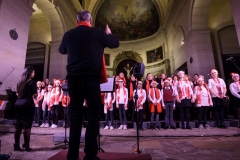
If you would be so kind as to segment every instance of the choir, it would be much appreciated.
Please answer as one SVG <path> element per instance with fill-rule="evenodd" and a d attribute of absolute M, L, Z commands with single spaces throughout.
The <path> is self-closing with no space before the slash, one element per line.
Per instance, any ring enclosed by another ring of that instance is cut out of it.
<path fill-rule="evenodd" d="M 139 80 L 132 75 L 128 80 L 121 71 L 120 75 L 115 76 L 116 83 L 115 92 L 108 92 L 98 95 L 102 97 L 103 108 L 99 118 L 106 121 L 105 129 L 113 130 L 114 128 L 113 120 L 120 120 L 120 127 L 114 129 L 127 130 L 127 121 L 139 120 L 139 129 L 143 131 L 143 121 L 150 121 L 150 125 L 149 129 L 154 129 L 159 130 L 161 126 L 159 122 L 160 116 L 164 117 L 164 129 L 176 129 L 174 121 L 174 110 L 178 109 L 179 111 L 180 124 L 179 128 L 184 129 L 192 129 L 189 123 L 192 114 L 191 109 L 197 111 L 198 129 L 207 129 L 212 128 L 207 123 L 207 117 L 213 118 L 214 117 L 217 128 L 227 128 L 224 121 L 224 111 L 230 98 L 226 95 L 227 91 L 227 86 L 223 79 L 218 76 L 218 72 L 216 69 L 212 69 L 209 74 L 209 78 L 206 82 L 203 75 L 194 74 L 194 80 L 190 82 L 190 76 L 181 71 L 171 77 L 168 77 L 163 73 L 159 76 L 148 73 L 145 80 Z M 67 80 L 53 79 L 52 85 L 47 78 L 45 81 L 37 81 L 37 97 L 34 97 L 35 109 L 33 127 L 40 127 L 45 128 L 49 127 L 54 128 L 58 128 L 58 123 L 60 110 L 63 110 L 63 117 L 65 121 L 65 127 L 69 127 L 69 118 L 68 105 L 71 101 L 66 88 L 67 84 Z M 232 104 L 237 113 L 240 127 L 240 89 L 239 74 L 235 73 L 231 73 L 233 82 L 229 86 L 230 92 L 232 95 Z M 87 103 L 85 100 L 83 105 L 87 108 Z M 42 117 L 42 124 L 40 120 Z"/>

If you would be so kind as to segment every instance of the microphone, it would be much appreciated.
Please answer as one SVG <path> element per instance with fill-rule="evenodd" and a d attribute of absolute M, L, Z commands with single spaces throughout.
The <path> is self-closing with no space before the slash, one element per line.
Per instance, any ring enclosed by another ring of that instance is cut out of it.
<path fill-rule="evenodd" d="M 229 58 L 225 60 L 227 61 L 233 58 L 234 57 L 229 57 Z"/>

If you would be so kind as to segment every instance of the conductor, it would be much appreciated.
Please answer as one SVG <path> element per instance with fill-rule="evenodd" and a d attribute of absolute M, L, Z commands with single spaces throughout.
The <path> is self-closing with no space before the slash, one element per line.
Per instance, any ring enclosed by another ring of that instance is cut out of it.
<path fill-rule="evenodd" d="M 92 22 L 92 18 L 90 12 L 86 10 L 83 10 L 77 13 L 77 27 L 66 32 L 63 37 L 62 42 L 59 48 L 59 52 L 62 54 L 67 54 L 67 74 L 66 78 L 68 81 L 68 90 L 71 101 L 69 105 L 70 113 L 70 128 L 69 147 L 67 157 L 68 160 L 77 160 L 79 156 L 80 139 L 82 127 L 83 105 L 84 98 L 87 100 L 88 108 L 87 115 L 88 119 L 85 136 L 85 146 L 84 150 L 85 154 L 84 160 L 98 160 L 97 153 L 98 153 L 97 136 L 99 132 L 99 119 L 98 119 L 100 108 L 101 103 L 100 94 L 100 85 L 102 62 L 104 50 L 105 47 L 114 48 L 119 47 L 119 40 L 112 34 L 110 29 L 107 24 L 106 27 L 105 32 L 99 29 L 94 28 L 91 26 Z"/>

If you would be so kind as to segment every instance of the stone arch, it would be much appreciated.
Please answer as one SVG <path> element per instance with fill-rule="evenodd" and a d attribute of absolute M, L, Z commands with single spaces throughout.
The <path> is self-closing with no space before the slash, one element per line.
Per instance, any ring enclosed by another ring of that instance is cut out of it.
<path fill-rule="evenodd" d="M 50 2 L 51 1 L 45 0 L 36 0 L 35 3 L 37 6 L 43 13 L 47 19 L 51 29 L 51 33 L 52 41 L 57 41 L 61 40 L 62 37 L 64 33 L 64 29 L 63 24 L 65 24 L 61 21 L 64 19 L 60 17 L 60 14 L 58 8 L 55 4 Z"/>
<path fill-rule="evenodd" d="M 131 51 L 123 51 L 123 52 L 118 54 L 115 58 L 113 62 L 113 75 L 116 75 L 116 72 L 118 64 L 122 61 L 126 59 L 132 59 L 136 61 L 137 62 L 143 62 L 143 60 L 141 56 L 137 52 Z"/>
<path fill-rule="evenodd" d="M 192 11 L 190 13 L 190 17 L 191 15 L 190 21 L 192 29 L 193 30 L 200 29 L 204 29 L 209 28 L 208 23 L 208 18 L 209 14 L 208 13 L 210 8 L 211 2 L 212 0 L 205 1 L 201 0 L 196 0 L 194 1 L 193 1 L 191 5 L 192 5 Z"/>

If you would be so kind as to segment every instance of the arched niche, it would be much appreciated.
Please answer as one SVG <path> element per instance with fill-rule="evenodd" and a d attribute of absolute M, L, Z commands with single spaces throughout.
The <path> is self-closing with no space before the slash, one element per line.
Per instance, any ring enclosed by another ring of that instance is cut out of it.
<path fill-rule="evenodd" d="M 113 62 L 113 75 L 116 75 L 117 67 L 121 61 L 125 60 L 126 59 L 132 59 L 136 61 L 137 62 L 143 62 L 143 60 L 141 56 L 137 52 L 131 51 L 123 51 L 123 52 L 118 54 L 115 58 Z"/>

